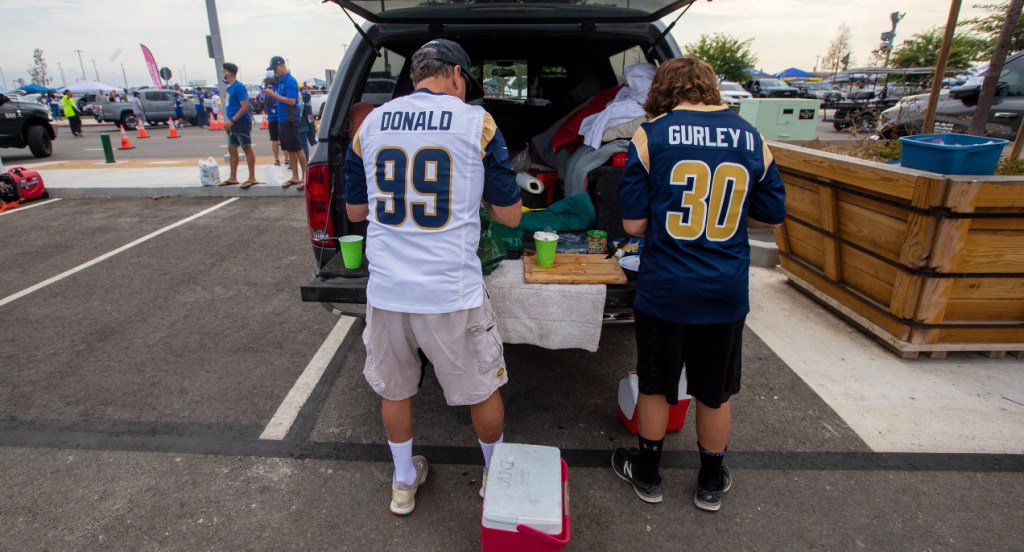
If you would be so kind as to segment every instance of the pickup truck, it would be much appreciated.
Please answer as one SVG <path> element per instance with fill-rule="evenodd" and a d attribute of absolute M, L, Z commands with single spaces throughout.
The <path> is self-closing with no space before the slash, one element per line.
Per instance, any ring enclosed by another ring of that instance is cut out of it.
<path fill-rule="evenodd" d="M 57 136 L 56 128 L 51 122 L 51 114 L 49 108 L 34 101 L 27 101 L 21 100 L 16 96 L 9 96 L 0 94 L 0 148 L 23 148 L 27 146 L 35 157 L 44 158 L 52 155 L 52 142 Z"/>
<path fill-rule="evenodd" d="M 165 123 L 169 117 L 174 117 L 175 111 L 174 101 L 175 97 L 180 98 L 185 118 L 193 125 L 197 123 L 194 103 L 191 97 L 171 90 L 153 90 L 147 89 L 139 92 L 147 122 L 151 124 Z M 135 130 L 138 122 L 135 116 L 130 102 L 111 102 L 101 95 L 93 106 L 93 113 L 97 122 L 110 122 L 129 130 Z"/>
<path fill-rule="evenodd" d="M 346 51 L 324 108 L 316 147 L 311 152 L 305 189 L 308 225 L 314 265 L 311 280 L 299 289 L 303 301 L 320 303 L 333 312 L 358 316 L 365 315 L 367 277 L 346 272 L 338 254 L 337 236 L 365 233 L 365 222 L 353 223 L 346 218 L 343 164 L 349 143 L 349 108 L 360 100 L 378 105 L 387 99 L 412 92 L 409 76 L 410 57 L 418 46 L 438 36 L 455 39 L 466 49 L 482 81 L 515 67 L 532 76 L 528 98 L 504 98 L 484 95 L 482 105 L 495 120 L 510 148 L 518 150 L 522 144 L 545 133 L 559 120 L 600 91 L 619 85 L 617 70 L 621 69 L 623 56 L 646 56 L 653 64 L 682 55 L 678 45 L 660 20 L 694 0 L 659 0 L 628 9 L 611 4 L 522 4 L 512 20 L 504 10 L 478 10 L 479 4 L 426 3 L 402 10 L 378 10 L 353 0 L 331 0 L 367 21 Z M 622 236 L 617 190 L 621 167 L 601 167 L 591 173 L 589 189 L 598 215 L 598 228 L 607 230 L 610 237 Z M 606 320 L 631 318 L 635 282 L 607 286 L 605 305 Z M 393 74 L 386 98 L 369 86 L 371 75 Z M 453 19 L 460 22 L 457 36 L 438 31 Z M 594 185 L 598 178 L 606 184 Z"/>

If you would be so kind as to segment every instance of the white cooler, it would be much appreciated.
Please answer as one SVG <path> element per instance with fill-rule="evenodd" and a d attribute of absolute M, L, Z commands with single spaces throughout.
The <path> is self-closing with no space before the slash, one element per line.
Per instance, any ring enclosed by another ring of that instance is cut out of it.
<path fill-rule="evenodd" d="M 562 546 L 552 547 L 557 541 L 568 540 L 568 527 L 563 527 L 563 519 L 567 520 L 567 509 L 564 497 L 567 487 L 559 449 L 553 447 L 506 443 L 502 443 L 495 446 L 489 468 L 482 519 L 482 546 L 484 550 L 537 550 L 560 549 Z M 533 536 L 534 532 L 553 537 L 542 541 Z M 524 534 L 521 526 L 528 528 Z"/>

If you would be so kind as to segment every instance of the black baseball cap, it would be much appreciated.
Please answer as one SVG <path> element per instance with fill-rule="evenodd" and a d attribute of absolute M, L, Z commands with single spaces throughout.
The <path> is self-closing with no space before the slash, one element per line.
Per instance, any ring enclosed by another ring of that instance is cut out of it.
<path fill-rule="evenodd" d="M 269 71 L 274 70 L 277 66 L 285 63 L 284 57 L 278 56 L 273 56 L 270 61 L 269 67 L 266 69 Z"/>
<path fill-rule="evenodd" d="M 416 60 L 417 63 L 428 60 L 438 60 L 453 65 L 461 66 L 462 75 L 466 78 L 468 85 L 466 96 L 466 101 L 482 98 L 484 92 L 482 87 L 470 74 L 471 62 L 469 56 L 459 44 L 446 39 L 433 39 L 420 47 L 421 50 L 425 48 L 433 48 L 434 52 Z"/>

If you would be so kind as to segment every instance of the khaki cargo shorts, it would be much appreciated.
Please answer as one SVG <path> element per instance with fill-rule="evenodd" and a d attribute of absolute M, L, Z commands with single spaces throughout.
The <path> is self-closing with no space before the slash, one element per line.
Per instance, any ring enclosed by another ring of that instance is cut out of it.
<path fill-rule="evenodd" d="M 473 405 L 485 400 L 507 381 L 502 342 L 496 326 L 496 319 L 489 300 L 485 297 L 481 307 L 444 314 L 412 314 L 381 310 L 368 304 L 363 339 L 366 350 L 365 378 L 377 394 L 385 399 L 395 401 L 406 399 L 417 393 L 422 378 L 421 363 L 416 348 L 421 349 L 433 365 L 435 374 L 443 389 L 447 404 L 451 406 Z"/>

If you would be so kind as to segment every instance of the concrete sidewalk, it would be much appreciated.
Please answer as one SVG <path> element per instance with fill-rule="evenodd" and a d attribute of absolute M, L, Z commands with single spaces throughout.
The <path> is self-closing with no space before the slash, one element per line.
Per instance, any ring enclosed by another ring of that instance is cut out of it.
<path fill-rule="evenodd" d="M 184 160 L 136 160 L 111 164 L 88 161 L 66 161 L 30 163 L 26 167 L 40 172 L 51 197 L 69 198 L 142 197 L 162 196 L 191 197 L 299 197 L 305 193 L 294 188 L 266 184 L 266 170 L 274 166 L 257 162 L 255 174 L 259 184 L 244 190 L 237 186 L 200 186 L 197 160 L 192 159 Z M 228 177 L 228 164 L 217 159 L 222 180 Z M 290 170 L 283 167 L 277 167 L 282 180 L 290 178 Z M 239 180 L 243 182 L 248 172 L 243 162 L 239 168 Z"/>

